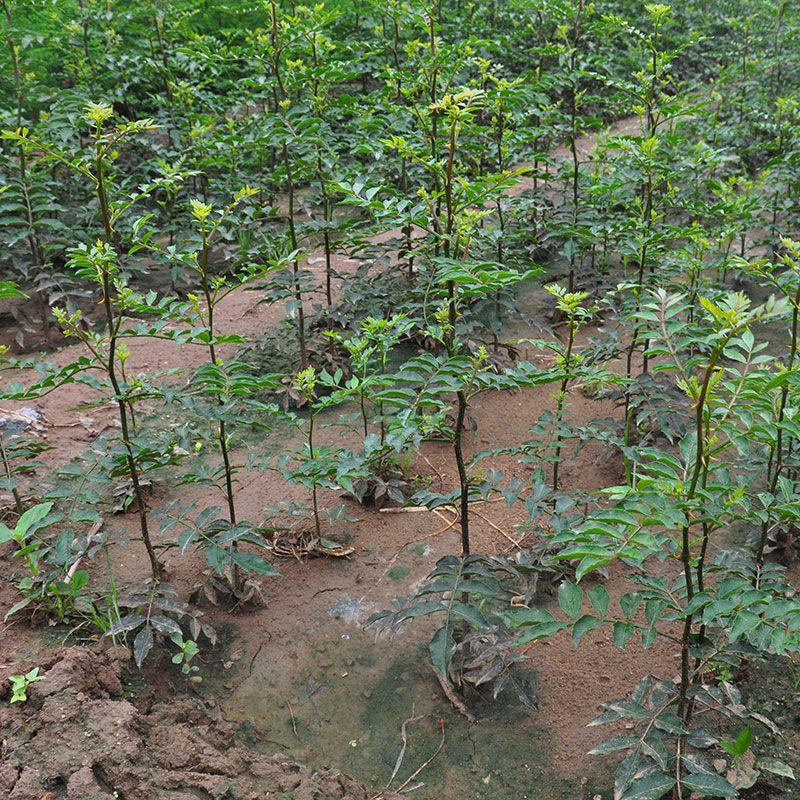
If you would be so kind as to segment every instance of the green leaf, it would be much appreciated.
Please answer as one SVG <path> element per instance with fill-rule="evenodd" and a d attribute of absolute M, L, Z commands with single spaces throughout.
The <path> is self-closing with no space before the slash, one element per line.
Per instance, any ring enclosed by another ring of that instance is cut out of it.
<path fill-rule="evenodd" d="M 607 613 L 610 601 L 610 596 L 606 588 L 601 584 L 587 591 L 587 595 L 592 606 L 599 616 L 605 617 Z"/>
<path fill-rule="evenodd" d="M 464 620 L 477 629 L 484 629 L 489 627 L 487 621 L 478 609 L 474 606 L 458 602 L 454 602 L 450 608 L 452 614 Z"/>
<path fill-rule="evenodd" d="M 89 575 L 87 571 L 83 570 L 79 570 L 74 573 L 72 580 L 72 588 L 74 591 L 78 591 L 89 582 Z"/>
<path fill-rule="evenodd" d="M 451 630 L 449 626 L 443 626 L 436 631 L 429 644 L 429 650 L 433 665 L 442 680 L 449 684 L 449 669 L 456 646 Z"/>
<path fill-rule="evenodd" d="M 583 558 L 576 569 L 576 580 L 580 581 L 584 576 L 595 569 L 605 566 L 608 563 L 613 560 L 613 555 L 609 555 L 604 557 L 596 556 L 588 556 Z"/>
<path fill-rule="evenodd" d="M 654 719 L 654 723 L 655 727 L 667 733 L 675 735 L 684 735 L 689 733 L 689 730 L 674 712 L 664 712 Z"/>
<path fill-rule="evenodd" d="M 644 703 L 652 688 L 654 683 L 654 678 L 650 675 L 646 675 L 637 682 L 631 693 L 631 698 L 633 701 L 641 704 Z"/>
<path fill-rule="evenodd" d="M 400 611 L 394 616 L 393 625 L 398 625 L 408 619 L 413 619 L 419 617 L 427 616 L 431 614 L 446 610 L 446 606 L 440 601 L 427 601 L 414 604 L 414 605 Z"/>
<path fill-rule="evenodd" d="M 633 623 L 628 622 L 614 621 L 613 626 L 613 640 L 615 645 L 620 649 L 625 650 L 626 644 L 633 635 L 634 631 Z"/>
<path fill-rule="evenodd" d="M 645 606 L 645 617 L 647 622 L 651 627 L 654 626 L 657 621 L 665 609 L 668 604 L 662 600 L 653 598 L 646 601 Z"/>
<path fill-rule="evenodd" d="M 272 577 L 280 576 L 279 571 L 273 566 L 259 555 L 254 553 L 237 551 L 231 553 L 232 560 L 242 569 L 248 572 L 253 572 L 260 575 Z"/>
<path fill-rule="evenodd" d="M 555 619 L 551 613 L 545 609 L 537 608 L 515 608 L 505 611 L 499 612 L 499 616 L 507 627 L 514 628 L 525 626 L 536 625 L 555 622 Z"/>
<path fill-rule="evenodd" d="M 648 756 L 654 760 L 662 770 L 666 771 L 669 767 L 670 755 L 663 741 L 652 737 L 641 742 L 642 753 Z"/>
<path fill-rule="evenodd" d="M 114 635 L 134 629 L 146 621 L 145 615 L 138 613 L 133 613 L 114 621 L 110 626 L 106 635 Z"/>
<path fill-rule="evenodd" d="M 591 615 L 585 614 L 573 624 L 572 637 L 573 643 L 577 646 L 585 634 L 600 627 L 604 621 Z"/>
<path fill-rule="evenodd" d="M 691 601 L 688 603 L 683 612 L 684 617 L 687 616 L 692 615 L 706 606 L 713 602 L 713 596 L 705 593 L 699 593 L 694 595 Z"/>
<path fill-rule="evenodd" d="M 213 569 L 218 575 L 224 575 L 229 563 L 229 552 L 224 548 L 219 546 L 212 542 L 208 544 L 205 550 L 206 560 L 207 565 Z"/>
<path fill-rule="evenodd" d="M 675 780 L 668 776 L 660 774 L 651 774 L 634 781 L 618 800 L 660 800 L 675 784 Z"/>
<path fill-rule="evenodd" d="M 718 774 L 712 764 L 701 753 L 688 752 L 684 752 L 681 757 L 682 762 L 689 772 L 694 773 Z"/>
<path fill-rule="evenodd" d="M 682 785 L 692 791 L 697 791 L 706 796 L 721 797 L 736 797 L 736 789 L 726 780 L 722 776 L 706 773 L 693 773 L 683 777 L 681 781 Z"/>
<path fill-rule="evenodd" d="M 768 758 L 759 760 L 758 765 L 762 770 L 768 771 L 780 776 L 785 777 L 791 780 L 795 780 L 794 772 L 790 766 L 782 761 L 772 758 Z"/>
<path fill-rule="evenodd" d="M 747 725 L 737 738 L 735 743 L 737 754 L 742 755 L 750 748 L 753 739 L 751 729 Z"/>
<path fill-rule="evenodd" d="M 12 616 L 19 611 L 23 609 L 27 606 L 32 602 L 34 598 L 32 596 L 28 596 L 19 601 L 10 608 L 4 617 L 4 623 Z"/>
<path fill-rule="evenodd" d="M 625 618 L 629 620 L 632 619 L 641 604 L 643 598 L 637 593 L 625 593 L 619 597 L 620 607 Z"/>
<path fill-rule="evenodd" d="M 748 631 L 756 627 L 761 621 L 759 616 L 751 611 L 741 610 L 734 619 L 729 635 L 730 641 L 733 642 Z"/>
<path fill-rule="evenodd" d="M 19 290 L 14 283 L 7 281 L 0 281 L 0 298 L 20 297 L 24 298 L 28 296 Z"/>
<path fill-rule="evenodd" d="M 561 608 L 570 618 L 576 619 L 580 616 L 583 599 L 583 590 L 578 586 L 568 581 L 563 581 L 559 588 L 558 597 L 558 601 Z"/>
<path fill-rule="evenodd" d="M 621 750 L 628 749 L 634 746 L 638 740 L 634 735 L 622 735 L 607 739 L 601 742 L 591 750 L 589 751 L 589 755 L 607 755 Z"/>
<path fill-rule="evenodd" d="M 554 635 L 569 627 L 569 623 L 561 621 L 554 620 L 550 622 L 545 622 L 538 625 L 533 625 L 521 634 L 515 639 L 515 643 L 520 646 L 536 640 Z"/>
<path fill-rule="evenodd" d="M 153 628 L 148 624 L 145 624 L 135 638 L 133 645 L 133 653 L 136 666 L 140 667 L 153 646 L 154 642 Z"/>
<path fill-rule="evenodd" d="M 47 516 L 53 505 L 52 501 L 47 503 L 40 503 L 24 512 L 17 522 L 15 531 L 15 535 L 21 538 L 25 537 L 31 528 L 35 531 L 37 525 Z"/>
<path fill-rule="evenodd" d="M 687 738 L 687 743 L 696 748 L 705 749 L 717 744 L 719 740 L 706 730 L 701 728 L 692 728 Z"/>
<path fill-rule="evenodd" d="M 181 635 L 182 633 L 181 629 L 177 622 L 163 615 L 156 614 L 152 614 L 150 618 L 150 622 L 154 629 L 164 634 Z"/>
<path fill-rule="evenodd" d="M 640 703 L 626 699 L 622 699 L 609 702 L 604 705 L 604 708 L 615 712 L 622 718 L 641 720 L 647 719 L 650 715 L 646 707 Z"/>
<path fill-rule="evenodd" d="M 645 649 L 649 648 L 656 640 L 658 635 L 657 629 L 653 628 L 649 628 L 641 630 L 641 636 L 642 644 Z"/>

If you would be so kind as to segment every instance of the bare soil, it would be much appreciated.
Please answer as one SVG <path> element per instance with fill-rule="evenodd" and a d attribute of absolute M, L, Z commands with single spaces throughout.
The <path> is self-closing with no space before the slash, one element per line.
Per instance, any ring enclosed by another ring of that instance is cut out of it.
<path fill-rule="evenodd" d="M 0 795 L 15 800 L 112 800 L 169 800 L 194 796 L 203 800 L 258 800 L 281 797 L 315 800 L 367 800 L 372 795 L 355 781 L 328 767 L 310 769 L 282 754 L 263 755 L 237 743 L 234 727 L 220 720 L 214 705 L 197 697 L 186 696 L 154 704 L 144 712 L 124 695 L 119 657 L 113 650 L 99 651 L 76 646 L 57 650 L 51 657 L 44 679 L 31 685 L 25 705 L 0 705 L 0 730 L 4 731 L 0 767 Z M 4 668 L 0 686 L 6 695 L 8 667 Z"/>

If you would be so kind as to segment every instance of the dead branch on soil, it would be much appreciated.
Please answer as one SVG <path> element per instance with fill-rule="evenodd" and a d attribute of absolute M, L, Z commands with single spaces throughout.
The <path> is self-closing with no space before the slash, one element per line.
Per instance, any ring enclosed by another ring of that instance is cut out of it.
<path fill-rule="evenodd" d="M 287 697 L 286 704 L 290 714 L 291 719 L 292 727 L 295 737 L 299 739 L 299 736 L 297 731 L 296 722 L 295 716 L 290 702 Z"/>
<path fill-rule="evenodd" d="M 83 558 L 86 553 L 84 551 L 77 559 L 67 570 L 66 575 L 68 582 L 71 581 Z M 91 544 L 94 537 L 98 534 L 102 527 L 103 522 L 96 522 L 89 531 L 86 538 L 88 544 Z"/>
<path fill-rule="evenodd" d="M 437 678 L 444 693 L 454 707 L 471 723 L 476 723 L 476 718 L 467 708 L 464 702 L 458 696 L 452 688 L 446 682 L 435 669 L 433 671 Z"/>
<path fill-rule="evenodd" d="M 445 731 L 443 718 L 436 718 L 441 732 L 441 740 L 437 748 L 431 756 L 401 784 L 398 788 L 393 791 L 399 794 L 403 792 L 413 780 L 417 778 L 425 768 L 427 768 L 442 750 L 445 742 Z M 401 733 L 403 740 L 403 745 L 391 778 L 384 788 L 376 795 L 371 798 L 371 800 L 383 800 L 384 796 L 383 793 L 388 790 L 391 783 L 400 767 L 405 753 L 406 745 L 406 738 L 405 727 L 407 723 L 417 721 L 423 718 L 422 716 L 410 718 L 404 722 L 401 728 Z M 412 705 L 412 714 L 414 713 Z"/>
<path fill-rule="evenodd" d="M 430 509 L 425 506 L 414 506 L 392 507 L 383 508 L 379 509 L 379 513 L 389 513 L 393 514 L 410 513 L 425 512 L 434 513 L 440 509 L 445 509 L 457 511 L 456 507 L 452 504 L 444 504 L 435 509 Z M 468 506 L 473 506 L 506 501 L 503 497 L 489 499 L 470 501 Z"/>
<path fill-rule="evenodd" d="M 441 740 L 436 750 L 427 761 L 422 764 L 412 775 L 397 788 L 397 793 L 401 793 L 409 784 L 413 780 L 429 765 L 442 750 L 445 742 L 445 733 L 444 722 L 440 717 L 438 720 L 441 732 Z"/>
<path fill-rule="evenodd" d="M 444 478 L 442 474 L 424 454 L 420 453 L 420 455 L 422 458 L 436 475 L 439 480 L 441 488 L 444 486 Z"/>
<path fill-rule="evenodd" d="M 447 523 L 444 527 L 433 532 L 406 542 L 400 547 L 388 563 L 387 571 L 405 549 L 411 545 L 440 535 L 451 529 L 461 518 L 457 513 L 452 520 L 448 520 L 437 508 L 432 511 Z"/>
<path fill-rule="evenodd" d="M 518 541 L 488 518 L 475 509 L 474 513 L 514 545 L 515 548 L 519 548 L 521 539 Z"/>
<path fill-rule="evenodd" d="M 381 791 L 387 791 L 396 776 L 401 766 L 404 759 L 407 746 L 407 739 L 406 726 L 423 719 L 423 715 L 414 715 L 414 706 L 412 703 L 412 716 L 405 720 L 401 726 L 401 735 L 402 745 L 392 773 L 389 779 Z"/>
<path fill-rule="evenodd" d="M 448 531 L 459 521 L 460 517 L 459 513 L 455 513 L 453 519 L 449 521 L 447 519 L 438 509 L 434 509 L 434 513 L 441 519 L 447 523 L 445 527 L 432 533 L 422 538 L 432 538 Z"/>

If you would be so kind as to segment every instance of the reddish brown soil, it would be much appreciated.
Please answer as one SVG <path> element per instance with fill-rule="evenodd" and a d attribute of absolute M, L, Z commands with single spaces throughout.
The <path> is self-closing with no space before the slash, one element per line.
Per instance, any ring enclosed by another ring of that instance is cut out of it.
<path fill-rule="evenodd" d="M 282 755 L 261 755 L 236 743 L 233 727 L 219 720 L 213 705 L 193 696 L 155 704 L 146 713 L 123 696 L 119 661 L 112 649 L 105 652 L 70 646 L 53 654 L 43 680 L 31 685 L 25 705 L 0 706 L 0 729 L 4 733 L 0 753 L 0 795 L 11 800 L 112 800 L 170 800 L 192 796 L 206 800 L 264 800 L 275 796 L 322 800 L 367 800 L 371 795 L 355 781 L 326 766 L 312 770 Z M 9 668 L 1 670 L 0 692 L 7 694 Z M 14 668 L 25 669 L 20 662 Z"/>

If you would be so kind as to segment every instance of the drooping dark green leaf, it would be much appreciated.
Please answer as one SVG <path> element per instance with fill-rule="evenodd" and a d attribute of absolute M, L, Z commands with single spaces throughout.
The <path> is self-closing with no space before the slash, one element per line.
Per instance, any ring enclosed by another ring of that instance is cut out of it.
<path fill-rule="evenodd" d="M 660 714 L 655 718 L 654 723 L 655 727 L 667 733 L 677 735 L 685 735 L 689 733 L 689 729 L 679 718 L 674 712 L 667 711 Z"/>
<path fill-rule="evenodd" d="M 729 782 L 719 775 L 702 772 L 688 774 L 684 776 L 681 781 L 682 785 L 691 791 L 698 792 L 705 796 L 718 797 L 736 797 L 737 791 Z"/>
<path fill-rule="evenodd" d="M 758 765 L 761 769 L 791 780 L 795 780 L 793 769 L 789 765 L 784 762 L 774 758 L 763 758 L 758 761 Z"/>
<path fill-rule="evenodd" d="M 692 728 L 686 738 L 688 744 L 699 749 L 705 749 L 713 746 L 717 744 L 719 740 L 708 731 L 702 728 Z"/>
<path fill-rule="evenodd" d="M 231 560 L 244 571 L 248 572 L 252 572 L 260 575 L 272 577 L 280 577 L 280 572 L 271 564 L 262 557 L 255 553 L 249 552 L 236 551 L 231 554 Z"/>
<path fill-rule="evenodd" d="M 648 775 L 633 781 L 624 793 L 616 800 L 661 800 L 667 792 L 671 790 L 675 784 L 675 780 L 670 776 L 656 773 Z"/>
<path fill-rule="evenodd" d="M 563 581 L 559 587 L 558 596 L 558 601 L 561 608 L 567 616 L 574 620 L 580 616 L 583 600 L 583 591 L 581 587 L 568 581 Z"/>
<path fill-rule="evenodd" d="M 628 622 L 615 621 L 613 624 L 613 640 L 615 645 L 624 651 L 627 643 L 634 633 L 634 627 L 632 623 Z"/>
<path fill-rule="evenodd" d="M 637 740 L 635 736 L 631 735 L 621 735 L 604 740 L 589 751 L 589 755 L 605 755 L 632 747 L 636 744 Z"/>
<path fill-rule="evenodd" d="M 577 646 L 582 638 L 589 632 L 598 628 L 603 624 L 603 620 L 588 614 L 585 614 L 574 623 L 572 631 L 572 637 L 573 643 Z"/>
<path fill-rule="evenodd" d="M 440 628 L 436 631 L 429 644 L 429 650 L 434 668 L 444 682 L 449 683 L 449 671 L 456 645 L 453 636 L 452 631 L 447 625 Z"/>
<path fill-rule="evenodd" d="M 140 667 L 153 647 L 154 641 L 153 629 L 149 624 L 145 624 L 136 636 L 133 645 L 133 653 L 136 666 Z"/>
<path fill-rule="evenodd" d="M 133 613 L 112 622 L 107 632 L 108 635 L 115 635 L 127 631 L 133 630 L 146 621 L 145 615 L 138 613 Z"/>
<path fill-rule="evenodd" d="M 598 615 L 605 617 L 607 613 L 610 602 L 610 596 L 604 585 L 600 584 L 587 591 L 587 595 L 592 606 Z"/>

